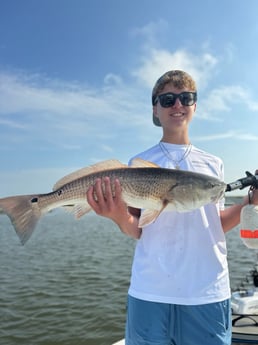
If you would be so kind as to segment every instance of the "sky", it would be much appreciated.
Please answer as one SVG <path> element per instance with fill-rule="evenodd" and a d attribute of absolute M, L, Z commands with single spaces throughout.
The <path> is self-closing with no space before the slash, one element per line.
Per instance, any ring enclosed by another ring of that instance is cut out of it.
<path fill-rule="evenodd" d="M 147 0 L 0 0 L 0 196 L 50 192 L 55 182 L 63 176 L 77 169 L 104 160 L 114 158 L 126 163 L 134 155 L 159 142 L 162 130 L 152 124 L 151 90 L 156 80 L 165 72 L 172 69 L 181 69 L 190 73 L 197 83 L 198 91 L 197 110 L 190 126 L 190 137 L 192 144 L 223 159 L 225 167 L 225 182 L 229 183 L 244 176 L 247 170 L 253 173 L 258 167 L 258 67 L 258 1 L 212 0 L 179 1 L 169 0 L 156 1 Z"/>

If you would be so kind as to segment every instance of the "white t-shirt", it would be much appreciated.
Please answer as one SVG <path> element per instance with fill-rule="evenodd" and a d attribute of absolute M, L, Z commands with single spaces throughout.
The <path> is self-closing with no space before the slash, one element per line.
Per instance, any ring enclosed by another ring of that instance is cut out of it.
<path fill-rule="evenodd" d="M 219 210 L 225 206 L 223 201 L 218 204 L 209 204 L 193 211 L 184 213 L 172 212 L 162 212 L 155 222 L 143 228 L 141 238 L 137 241 L 132 269 L 132 273 L 129 294 L 136 298 L 149 301 L 174 304 L 193 305 L 217 302 L 230 298 L 230 288 L 228 271 L 226 241 L 219 217 Z M 180 164 L 180 169 L 203 173 L 224 180 L 223 163 L 219 158 L 200 150 L 193 146 L 190 152 Z M 135 156 L 155 163 L 164 168 L 175 168 L 171 158 L 162 151 L 160 146 L 156 145 L 148 150 Z M 186 146 L 163 143 L 172 156 L 173 160 L 180 160 L 186 150 Z"/>

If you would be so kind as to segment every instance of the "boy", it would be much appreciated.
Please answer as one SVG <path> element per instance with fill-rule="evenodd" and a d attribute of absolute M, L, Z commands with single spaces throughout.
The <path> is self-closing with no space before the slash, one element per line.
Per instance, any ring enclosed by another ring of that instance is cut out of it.
<path fill-rule="evenodd" d="M 104 195 L 101 185 L 101 181 L 97 180 L 95 186 L 87 191 L 87 200 L 96 213 L 112 219 L 124 233 L 138 239 L 133 262 L 131 282 L 128 295 L 128 303 L 126 333 L 126 345 L 231 345 L 231 327 L 230 292 L 225 235 L 224 233 L 239 224 L 241 208 L 248 203 L 248 197 L 244 198 L 243 204 L 224 209 L 223 200 L 217 204 L 209 204 L 193 211 L 184 213 L 172 212 L 162 212 L 155 222 L 142 229 L 138 228 L 140 209 L 128 209 L 121 198 L 121 188 L 118 180 L 114 181 L 116 194 L 112 197 L 110 179 L 104 178 L 106 191 Z M 183 71 L 174 70 L 166 73 L 157 80 L 152 93 L 153 119 L 154 125 L 162 127 L 163 134 L 159 143 L 147 150 L 135 156 L 155 163 L 164 168 L 188 170 L 202 173 L 224 180 L 222 160 L 193 146 L 189 139 L 188 128 L 196 110 L 197 92 L 195 83 L 190 75 Z M 252 202 L 258 204 L 258 191 L 253 191 Z M 96 193 L 97 201 L 93 194 Z"/>

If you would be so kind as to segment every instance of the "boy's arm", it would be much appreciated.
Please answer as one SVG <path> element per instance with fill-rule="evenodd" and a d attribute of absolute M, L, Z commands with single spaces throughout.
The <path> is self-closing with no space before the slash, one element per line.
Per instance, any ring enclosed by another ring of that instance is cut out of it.
<path fill-rule="evenodd" d="M 230 230 L 236 226 L 240 223 L 240 214 L 242 209 L 245 205 L 249 204 L 249 196 L 244 196 L 242 204 L 236 205 L 231 206 L 220 212 L 220 216 L 222 225 L 224 232 L 226 232 Z M 251 204 L 253 204 L 258 205 L 258 189 L 251 191 L 250 200 Z"/>

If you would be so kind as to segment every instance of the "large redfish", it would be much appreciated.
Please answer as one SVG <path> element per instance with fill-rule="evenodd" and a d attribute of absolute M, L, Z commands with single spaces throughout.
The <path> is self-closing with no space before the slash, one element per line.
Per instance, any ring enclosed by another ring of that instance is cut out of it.
<path fill-rule="evenodd" d="M 178 170 L 161 168 L 154 164 L 140 159 L 135 159 L 132 166 L 129 167 L 115 160 L 108 160 L 82 169 L 64 177 L 54 185 L 53 192 L 45 194 L 25 195 L 7 197 L 0 199 L 0 211 L 8 215 L 23 245 L 29 239 L 40 217 L 46 213 L 58 207 L 65 207 L 73 211 L 76 217 L 79 218 L 91 210 L 86 199 L 86 192 L 90 186 L 94 184 L 97 178 L 103 178 L 107 176 L 112 180 L 119 179 L 122 191 L 122 197 L 126 204 L 131 207 L 143 209 L 139 223 L 139 227 L 143 227 L 154 221 L 162 211 L 170 211 L 187 212 L 201 207 L 209 203 L 216 203 L 224 194 L 226 187 L 225 183 L 213 177 L 193 172 Z"/>

